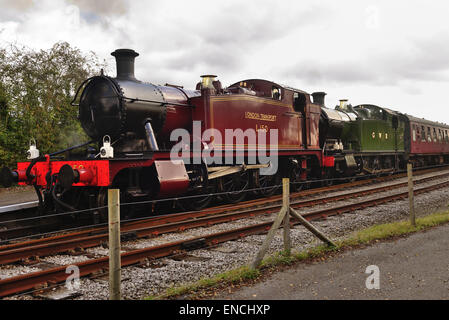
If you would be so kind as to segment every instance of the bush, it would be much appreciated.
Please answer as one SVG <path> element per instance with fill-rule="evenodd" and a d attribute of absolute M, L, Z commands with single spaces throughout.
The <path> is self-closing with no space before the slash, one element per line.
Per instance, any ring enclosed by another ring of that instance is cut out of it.
<path fill-rule="evenodd" d="M 6 49 L 0 49 L 0 167 L 5 166 L 15 167 L 17 161 L 26 160 L 25 153 L 29 146 L 29 141 L 32 137 L 37 141 L 41 154 L 50 153 L 86 141 L 87 137 L 84 133 L 77 119 L 78 112 L 77 108 L 70 105 L 77 88 L 86 78 L 99 73 L 100 69 L 106 66 L 105 62 L 101 63 L 93 52 L 86 54 L 64 42 L 58 42 L 51 49 L 36 51 L 14 45 Z"/>

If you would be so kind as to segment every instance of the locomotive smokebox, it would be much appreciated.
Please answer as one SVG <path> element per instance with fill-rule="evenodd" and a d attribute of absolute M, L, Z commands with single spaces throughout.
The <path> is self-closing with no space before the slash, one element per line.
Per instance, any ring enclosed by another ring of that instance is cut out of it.
<path fill-rule="evenodd" d="M 164 96 L 156 86 L 136 80 L 134 73 L 134 61 L 139 54 L 131 49 L 118 49 L 110 54 L 116 58 L 117 77 L 113 78 L 102 75 L 92 78 L 85 86 L 80 99 L 79 110 L 79 118 L 83 128 L 89 136 L 100 141 L 107 135 L 115 140 L 120 136 L 132 134 L 137 140 L 146 138 L 145 124 L 150 123 L 156 135 L 162 128 L 165 121 L 166 109 Z"/>
<path fill-rule="evenodd" d="M 134 68 L 135 58 L 140 55 L 132 49 L 118 49 L 110 54 L 116 58 L 117 79 L 122 80 L 131 80 L 135 81 L 136 79 L 134 73 Z"/>
<path fill-rule="evenodd" d="M 122 153 L 131 152 L 137 149 L 144 151 L 158 151 L 157 137 L 162 134 L 168 135 L 173 129 L 188 127 L 192 120 L 188 115 L 190 111 L 188 101 L 190 93 L 182 89 L 166 86 L 160 86 L 136 80 L 134 73 L 135 58 L 140 55 L 132 49 L 118 49 L 110 54 L 116 58 L 117 76 L 113 78 L 102 74 L 89 79 L 81 86 L 82 91 L 79 101 L 79 119 L 83 128 L 88 135 L 100 143 L 106 135 L 114 141 L 114 149 Z"/>
<path fill-rule="evenodd" d="M 313 103 L 322 106 L 320 107 L 325 107 L 325 99 L 326 93 L 324 92 L 314 92 L 316 93 L 312 93 L 313 99 Z"/>

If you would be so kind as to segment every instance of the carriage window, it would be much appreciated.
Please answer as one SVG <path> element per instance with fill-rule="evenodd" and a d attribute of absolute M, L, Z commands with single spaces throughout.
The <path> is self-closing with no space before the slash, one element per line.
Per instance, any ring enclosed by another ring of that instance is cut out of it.
<path fill-rule="evenodd" d="M 445 137 L 446 143 L 449 142 L 449 139 L 447 130 L 445 130 Z"/>
<path fill-rule="evenodd" d="M 412 135 L 413 141 L 416 141 L 416 132 L 415 125 L 412 131 Z"/>
<path fill-rule="evenodd" d="M 421 126 L 422 138 L 421 136 L 422 140 L 420 141 L 425 142 L 426 140 L 426 134 L 424 126 Z"/>
<path fill-rule="evenodd" d="M 442 138 L 441 129 L 438 129 L 438 141 L 441 142 L 442 140 Z"/>
<path fill-rule="evenodd" d="M 398 127 L 398 118 L 397 116 L 393 116 L 392 119 L 392 125 L 394 129 L 397 129 Z"/>
<path fill-rule="evenodd" d="M 427 140 L 428 142 L 432 142 L 431 132 L 431 128 L 429 127 L 427 127 Z"/>
<path fill-rule="evenodd" d="M 437 129 L 433 128 L 433 141 L 436 142 L 437 140 L 437 135 L 436 130 Z"/>

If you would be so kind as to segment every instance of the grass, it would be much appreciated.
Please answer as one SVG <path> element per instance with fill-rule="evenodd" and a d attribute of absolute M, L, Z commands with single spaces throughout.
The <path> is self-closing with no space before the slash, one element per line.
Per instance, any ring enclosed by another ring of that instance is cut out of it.
<path fill-rule="evenodd" d="M 447 212 L 436 213 L 420 218 L 416 219 L 416 227 L 412 226 L 409 221 L 403 221 L 378 225 L 373 226 L 355 233 L 353 236 L 348 239 L 343 241 L 340 245 L 345 246 L 367 244 L 380 239 L 386 239 L 400 236 L 416 232 L 449 222 L 449 211 Z"/>
<path fill-rule="evenodd" d="M 416 219 L 416 227 L 411 226 L 410 221 L 402 221 L 377 225 L 356 232 L 346 239 L 336 243 L 337 247 L 330 247 L 325 245 L 321 245 L 299 252 L 294 252 L 289 255 L 284 252 L 278 252 L 264 259 L 258 269 L 253 269 L 248 266 L 243 266 L 217 275 L 210 278 L 204 278 L 192 284 L 169 288 L 161 295 L 148 297 L 145 299 L 172 299 L 182 295 L 190 294 L 194 295 L 201 290 L 211 289 L 211 288 L 236 284 L 242 284 L 250 280 L 255 280 L 263 275 L 266 270 L 289 265 L 302 261 L 319 258 L 324 259 L 330 253 L 348 249 L 362 245 L 367 245 L 382 240 L 386 240 L 428 229 L 449 222 L 449 211 L 446 212 L 436 213 L 420 218 Z"/>
<path fill-rule="evenodd" d="M 146 299 L 152 300 L 155 299 L 166 299 L 198 291 L 198 290 L 206 288 L 210 288 L 224 283 L 229 284 L 240 283 L 246 281 L 255 279 L 259 277 L 261 273 L 259 269 L 252 269 L 248 266 L 243 266 L 236 269 L 231 270 L 214 276 L 210 278 L 203 278 L 192 284 L 181 286 L 169 288 L 163 295 L 157 296 L 151 296 Z"/>

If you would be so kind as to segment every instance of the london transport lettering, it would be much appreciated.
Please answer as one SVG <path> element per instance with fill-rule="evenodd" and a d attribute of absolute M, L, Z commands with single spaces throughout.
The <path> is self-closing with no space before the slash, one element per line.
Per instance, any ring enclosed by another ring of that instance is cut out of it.
<path fill-rule="evenodd" d="M 275 122 L 277 118 L 277 115 L 268 114 L 264 114 L 255 112 L 245 112 L 245 119 L 257 120 L 264 121 Z M 264 124 L 256 124 L 256 131 L 260 131 L 267 132 L 269 131 L 269 126 Z"/>

